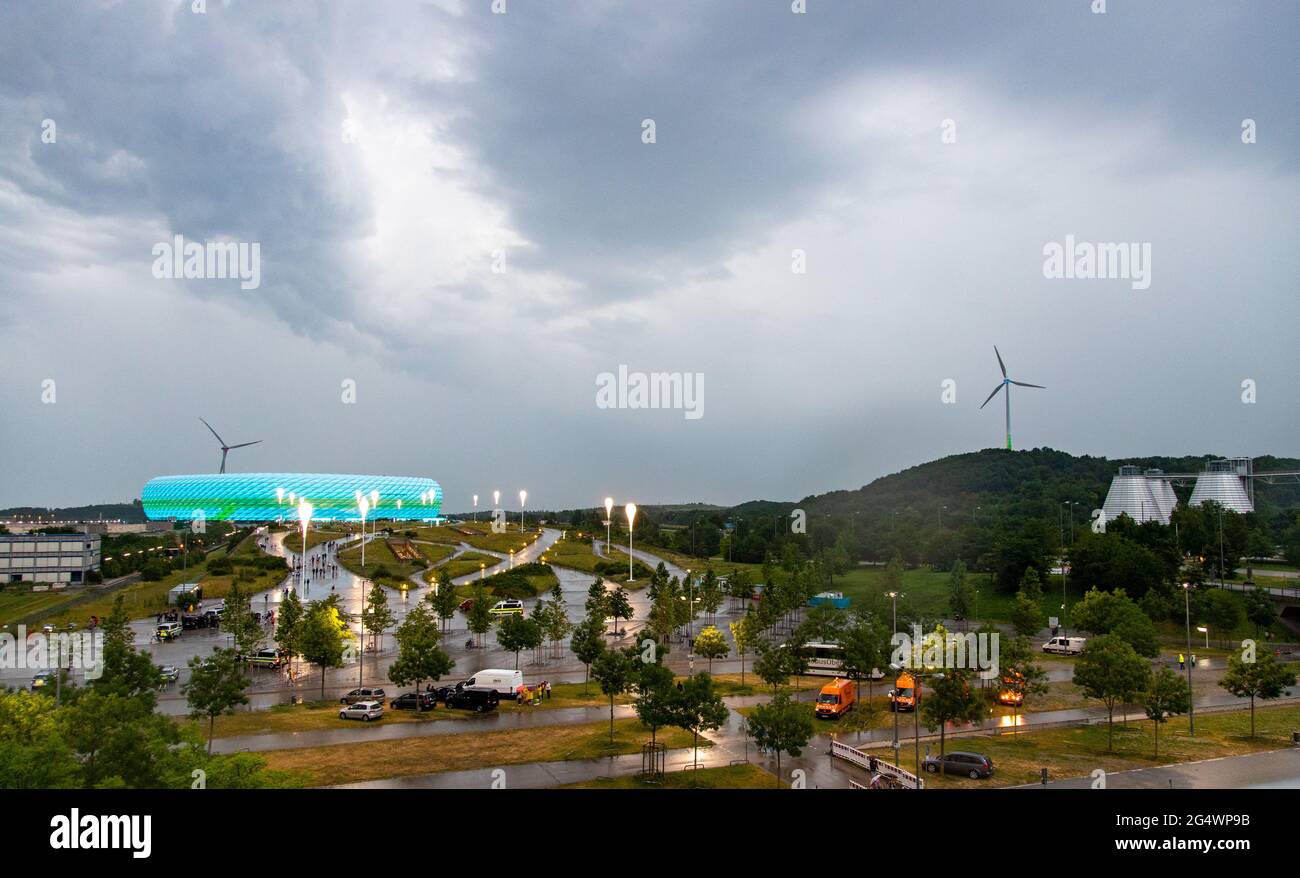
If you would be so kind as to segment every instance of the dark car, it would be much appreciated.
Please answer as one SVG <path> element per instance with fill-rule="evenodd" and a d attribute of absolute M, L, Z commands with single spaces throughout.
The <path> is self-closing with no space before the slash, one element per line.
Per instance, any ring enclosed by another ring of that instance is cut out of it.
<path fill-rule="evenodd" d="M 390 702 L 390 708 L 397 710 L 418 710 L 423 711 L 436 709 L 437 700 L 433 693 L 427 692 L 420 693 L 410 692 L 392 698 Z"/>
<path fill-rule="evenodd" d="M 436 686 L 430 683 L 426 688 L 426 692 L 432 695 L 438 701 L 445 703 L 454 694 L 464 688 L 464 681 L 451 685 Z"/>
<path fill-rule="evenodd" d="M 379 701 L 381 704 L 385 697 L 385 691 L 381 688 L 359 688 L 351 691 L 340 699 L 340 703 L 347 704 L 351 704 L 363 701 Z"/>
<path fill-rule="evenodd" d="M 446 701 L 447 708 L 473 710 L 479 713 L 495 710 L 499 704 L 499 694 L 495 689 L 484 687 L 465 687 L 451 694 Z"/>
<path fill-rule="evenodd" d="M 474 602 L 472 598 L 465 598 L 458 606 L 459 609 L 464 612 L 468 612 L 472 607 Z"/>
<path fill-rule="evenodd" d="M 945 754 L 942 758 L 936 757 L 927 757 L 922 764 L 924 770 L 930 773 L 938 773 L 942 770 L 948 774 L 960 775 L 975 779 L 991 777 L 994 772 L 992 760 L 980 754 L 960 751 L 954 751 Z"/>

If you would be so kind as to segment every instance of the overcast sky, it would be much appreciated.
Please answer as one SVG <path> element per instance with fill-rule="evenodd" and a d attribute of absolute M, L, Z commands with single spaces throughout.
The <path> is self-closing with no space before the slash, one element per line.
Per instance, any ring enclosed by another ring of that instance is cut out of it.
<path fill-rule="evenodd" d="M 598 505 L 606 494 L 645 503 L 799 498 L 1004 440 L 1001 401 L 978 408 L 999 379 L 994 343 L 1014 378 L 1048 386 L 1012 395 L 1015 443 L 1098 455 L 1299 453 L 1300 21 L 1294 1 L 1111 3 L 1097 16 L 1089 2 L 809 2 L 806 15 L 778 2 L 509 2 L 501 16 L 490 2 L 208 3 L 203 15 L 186 2 L 41 2 L 0 8 L 0 506 L 131 500 L 152 475 L 216 471 L 221 452 L 197 418 L 206 417 L 229 442 L 266 441 L 231 453 L 230 470 L 357 472 L 430 476 L 443 484 L 447 510 L 467 509 L 470 495 L 528 488 L 530 508 Z M 174 237 L 260 244 L 262 283 L 154 278 L 154 246 Z M 1122 279 L 1045 279 L 1043 246 L 1077 240 L 1151 245 L 1150 288 Z M 703 411 L 597 408 L 597 375 L 629 370 L 704 374 Z M 1244 119 L 1254 120 L 1256 143 L 1242 143 Z M 1257 403 L 1243 403 L 1242 382 L 1254 381 Z M 943 381 L 955 381 L 956 404 L 943 402 Z M 806 274 L 792 270 L 794 250 L 806 253 Z"/>

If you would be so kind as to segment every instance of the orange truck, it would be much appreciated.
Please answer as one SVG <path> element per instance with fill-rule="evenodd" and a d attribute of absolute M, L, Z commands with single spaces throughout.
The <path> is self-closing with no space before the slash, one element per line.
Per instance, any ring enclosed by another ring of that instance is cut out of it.
<path fill-rule="evenodd" d="M 821 688 L 815 707 L 815 714 L 818 718 L 833 719 L 843 716 L 855 703 L 855 686 L 851 680 L 837 678 Z"/>
<path fill-rule="evenodd" d="M 902 672 L 897 676 L 895 688 L 890 691 L 889 696 L 892 708 L 895 712 L 902 711 L 915 711 L 918 699 L 918 694 L 915 680 L 910 673 Z"/>

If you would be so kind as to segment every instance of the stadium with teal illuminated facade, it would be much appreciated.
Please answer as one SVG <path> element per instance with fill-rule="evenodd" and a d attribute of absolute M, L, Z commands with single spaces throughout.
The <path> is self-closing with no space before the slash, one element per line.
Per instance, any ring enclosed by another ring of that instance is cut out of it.
<path fill-rule="evenodd" d="M 163 519 L 256 522 L 297 519 L 296 503 L 304 499 L 312 504 L 312 519 L 320 521 L 361 521 L 358 494 L 364 495 L 369 503 L 373 491 L 379 498 L 367 511 L 366 520 L 381 519 L 419 521 L 440 518 L 442 490 L 434 480 L 419 477 L 331 474 L 275 473 L 223 473 L 167 476 L 151 479 L 143 488 L 141 499 L 145 515 L 154 521 Z"/>

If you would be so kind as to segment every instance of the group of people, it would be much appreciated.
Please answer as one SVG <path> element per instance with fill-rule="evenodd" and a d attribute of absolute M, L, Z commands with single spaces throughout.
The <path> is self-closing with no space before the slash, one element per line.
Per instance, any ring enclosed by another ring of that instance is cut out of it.
<path fill-rule="evenodd" d="M 293 560 L 293 569 L 295 578 L 302 578 L 305 587 L 310 585 L 312 577 L 332 579 L 337 579 L 339 575 L 339 564 L 337 558 L 338 541 L 328 541 L 321 544 L 322 549 L 320 553 L 308 556 L 304 578 L 303 562 L 301 556 L 295 556 Z"/>
<path fill-rule="evenodd" d="M 544 680 L 535 687 L 531 688 L 521 684 L 516 690 L 516 700 L 518 704 L 531 703 L 536 704 L 540 703 L 543 699 L 549 699 L 551 696 L 551 685 L 548 681 Z"/>

